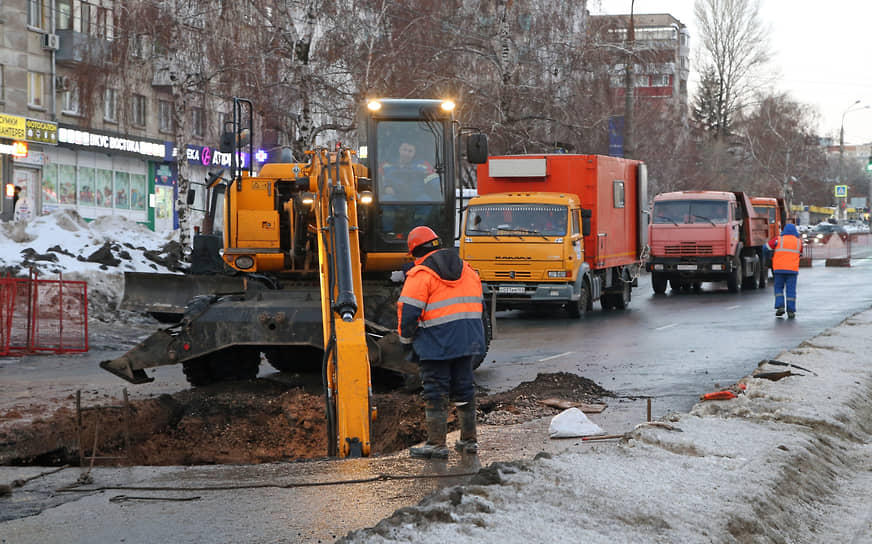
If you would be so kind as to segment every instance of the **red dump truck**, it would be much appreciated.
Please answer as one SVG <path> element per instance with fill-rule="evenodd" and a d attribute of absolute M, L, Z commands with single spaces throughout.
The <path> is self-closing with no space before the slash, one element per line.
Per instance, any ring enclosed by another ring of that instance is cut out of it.
<path fill-rule="evenodd" d="M 495 310 L 563 307 L 571 317 L 583 316 L 597 299 L 604 309 L 627 307 L 641 267 L 640 250 L 646 245 L 647 219 L 644 209 L 647 202 L 647 177 L 645 165 L 639 161 L 594 155 L 545 154 L 489 157 L 486 164 L 479 165 L 477 173 L 479 196 L 470 200 L 464 218 L 459 253 L 480 275 L 486 297 L 491 299 Z"/>
<path fill-rule="evenodd" d="M 668 282 L 673 290 L 688 289 L 699 290 L 703 282 L 726 281 L 729 292 L 765 286 L 768 276 L 763 248 L 769 237 L 769 217 L 756 214 L 749 195 L 742 192 L 708 191 L 680 191 L 660 194 L 654 198 L 649 231 L 650 252 L 645 267 L 651 274 L 652 286 L 655 293 L 664 293 Z"/>

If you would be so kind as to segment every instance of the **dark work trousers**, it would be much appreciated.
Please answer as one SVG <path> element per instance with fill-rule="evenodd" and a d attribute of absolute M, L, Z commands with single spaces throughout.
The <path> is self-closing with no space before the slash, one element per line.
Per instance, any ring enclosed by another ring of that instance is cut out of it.
<path fill-rule="evenodd" d="M 447 397 L 454 402 L 468 402 L 473 400 L 475 395 L 473 372 L 473 364 L 474 356 L 465 356 L 457 358 L 444 360 L 420 360 L 419 365 L 423 388 L 423 399 L 428 407 L 447 409 L 443 404 L 443 399 Z"/>
<path fill-rule="evenodd" d="M 786 292 L 786 308 L 788 312 L 796 312 L 796 288 L 798 275 L 791 273 L 784 273 L 773 271 L 774 279 L 775 309 L 785 308 L 785 290 Z"/>

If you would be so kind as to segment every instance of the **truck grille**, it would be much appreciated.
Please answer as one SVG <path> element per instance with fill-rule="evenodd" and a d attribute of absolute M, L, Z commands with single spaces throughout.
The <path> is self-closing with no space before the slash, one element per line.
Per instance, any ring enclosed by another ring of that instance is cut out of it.
<path fill-rule="evenodd" d="M 701 244 L 694 242 L 682 242 L 678 244 L 669 244 L 665 245 L 665 256 L 700 255 L 713 255 L 713 246 L 710 244 Z"/>
<path fill-rule="evenodd" d="M 493 274 L 498 279 L 530 279 L 532 276 L 531 272 L 527 271 L 515 271 L 514 273 L 509 271 L 498 271 Z"/>

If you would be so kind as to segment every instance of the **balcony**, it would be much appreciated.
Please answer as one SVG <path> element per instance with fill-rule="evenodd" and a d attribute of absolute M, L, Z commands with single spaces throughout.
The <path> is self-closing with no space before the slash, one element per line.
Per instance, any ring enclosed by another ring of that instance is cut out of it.
<path fill-rule="evenodd" d="M 74 65 L 83 63 L 97 66 L 102 65 L 108 61 L 110 57 L 111 40 L 71 30 L 66 29 L 57 31 L 60 41 L 56 56 L 56 61 L 61 64 Z"/>

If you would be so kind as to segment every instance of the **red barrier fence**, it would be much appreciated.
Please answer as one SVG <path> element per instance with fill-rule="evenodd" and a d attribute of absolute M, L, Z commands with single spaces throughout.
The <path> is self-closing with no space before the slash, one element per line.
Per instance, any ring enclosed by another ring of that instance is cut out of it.
<path fill-rule="evenodd" d="M 872 257 L 872 233 L 833 233 L 817 237 L 813 234 L 804 239 L 803 257 L 814 260 L 829 259 L 862 259 Z"/>
<path fill-rule="evenodd" d="M 31 272 L 29 278 L 0 278 L 0 356 L 42 352 L 64 353 L 88 351 L 87 283 L 83 281 L 69 281 L 61 279 L 49 280 L 38 279 L 36 272 Z"/>

